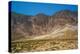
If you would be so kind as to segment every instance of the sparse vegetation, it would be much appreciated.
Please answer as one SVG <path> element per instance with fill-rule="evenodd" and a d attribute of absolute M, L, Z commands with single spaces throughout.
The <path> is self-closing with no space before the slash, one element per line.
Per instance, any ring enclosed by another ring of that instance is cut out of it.
<path fill-rule="evenodd" d="M 58 40 L 52 39 L 47 39 L 43 40 L 31 40 L 16 42 L 18 41 L 12 42 L 12 49 L 11 47 L 13 53 L 14 52 L 31 52 L 38 51 L 42 51 L 55 50 L 59 50 L 72 49 L 77 49 L 78 48 L 77 44 L 78 44 L 76 39 L 65 39 L 61 40 L 63 39 Z"/>

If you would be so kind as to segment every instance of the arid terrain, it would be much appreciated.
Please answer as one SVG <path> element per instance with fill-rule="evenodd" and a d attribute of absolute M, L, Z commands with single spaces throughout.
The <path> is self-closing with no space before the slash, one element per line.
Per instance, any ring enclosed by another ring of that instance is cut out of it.
<path fill-rule="evenodd" d="M 52 16 L 48 16 L 44 14 L 40 13 L 35 16 L 29 16 L 20 14 L 13 12 L 11 14 L 11 40 L 12 38 L 11 43 L 11 48 L 12 52 L 30 52 L 41 51 L 45 51 L 60 50 L 73 49 L 77 49 L 78 47 L 78 24 L 77 26 L 78 20 L 77 22 L 78 18 L 77 20 L 78 15 L 77 17 L 77 12 L 73 12 L 68 10 L 63 10 L 58 12 L 57 12 L 53 15 Z"/>
<path fill-rule="evenodd" d="M 55 39 L 56 40 L 50 39 L 43 40 L 45 39 L 42 40 L 32 40 L 20 41 L 21 42 L 17 41 L 19 42 L 15 41 L 17 42 L 12 42 L 12 49 L 11 47 L 13 53 L 14 52 L 31 52 L 42 51 L 46 51 L 59 50 L 63 50 L 76 49 L 79 47 L 77 45 L 78 43 L 76 39 L 59 39 L 61 40 L 57 39 L 59 40 Z"/>

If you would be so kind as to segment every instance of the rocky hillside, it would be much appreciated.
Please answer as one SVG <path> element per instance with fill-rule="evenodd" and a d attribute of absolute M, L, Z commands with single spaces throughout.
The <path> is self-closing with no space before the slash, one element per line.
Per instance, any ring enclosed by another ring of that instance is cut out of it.
<path fill-rule="evenodd" d="M 68 10 L 63 10 L 58 12 L 57 12 L 53 15 L 52 16 L 48 16 L 44 14 L 40 13 L 34 16 L 29 16 L 21 14 L 20 14 L 13 12 L 11 14 L 11 26 L 12 40 L 21 39 L 27 37 L 28 37 L 31 38 L 29 37 L 44 35 L 52 32 L 59 28 L 63 29 L 61 28 L 65 27 L 65 25 L 69 24 L 67 25 L 77 26 L 77 21 L 78 23 L 77 19 L 78 15 L 77 17 L 77 12 L 73 12 Z"/>

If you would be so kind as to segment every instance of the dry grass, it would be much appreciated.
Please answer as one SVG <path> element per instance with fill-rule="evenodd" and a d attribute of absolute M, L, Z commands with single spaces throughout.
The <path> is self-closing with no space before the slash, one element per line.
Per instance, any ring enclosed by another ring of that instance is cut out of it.
<path fill-rule="evenodd" d="M 73 49 L 77 49 L 78 47 L 78 45 L 76 44 L 78 44 L 76 39 L 68 39 L 64 40 L 66 39 L 60 40 L 62 39 L 59 40 L 48 39 L 44 40 L 29 40 L 22 42 L 12 42 L 12 49 L 11 47 L 13 53 L 14 52 L 29 52 L 42 51 L 47 51 L 56 50 L 60 50 Z"/>

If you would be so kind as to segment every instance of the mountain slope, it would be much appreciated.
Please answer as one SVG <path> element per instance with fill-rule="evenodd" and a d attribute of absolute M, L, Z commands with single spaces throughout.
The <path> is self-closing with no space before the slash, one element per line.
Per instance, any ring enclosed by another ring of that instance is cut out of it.
<path fill-rule="evenodd" d="M 12 31 L 11 29 L 12 35 L 12 40 L 14 40 L 23 39 L 27 37 L 28 40 L 29 38 L 36 39 L 41 39 L 42 36 L 42 40 L 44 38 L 49 38 L 53 37 L 51 38 L 59 36 L 64 36 L 64 33 L 63 35 L 61 34 L 62 32 L 65 33 L 65 29 L 67 31 L 68 30 L 72 32 L 73 33 L 77 31 L 77 21 L 78 23 L 77 18 L 78 17 L 76 13 L 77 12 L 73 12 L 68 10 L 63 10 L 65 11 L 60 11 L 51 16 L 48 16 L 44 14 L 40 13 L 35 16 L 29 16 L 16 13 L 12 12 L 11 15 L 11 27 Z M 71 29 L 70 30 L 68 25 L 70 25 Z M 76 27 L 76 30 L 73 29 L 73 27 Z M 66 28 L 67 26 L 67 30 Z M 77 33 L 76 34 L 77 36 Z M 66 37 L 67 39 L 67 36 Z"/>

